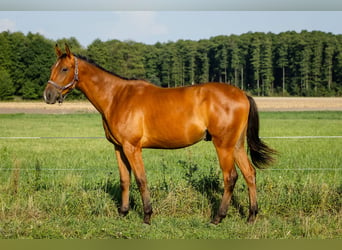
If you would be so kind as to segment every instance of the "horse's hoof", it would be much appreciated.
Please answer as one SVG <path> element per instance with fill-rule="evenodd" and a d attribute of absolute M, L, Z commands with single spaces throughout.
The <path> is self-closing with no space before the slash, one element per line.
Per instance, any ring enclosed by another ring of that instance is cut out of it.
<path fill-rule="evenodd" d="M 118 212 L 120 217 L 125 217 L 128 213 L 129 211 L 128 210 L 122 211 L 119 207 Z"/>
<path fill-rule="evenodd" d="M 223 219 L 218 216 L 216 216 L 211 222 L 211 224 L 216 225 L 218 225 L 222 220 Z"/>
<path fill-rule="evenodd" d="M 250 215 L 247 220 L 248 223 L 250 224 L 254 224 L 256 220 L 256 216 L 254 215 Z"/>
<path fill-rule="evenodd" d="M 150 214 L 146 214 L 144 217 L 144 224 L 151 225 L 151 215 Z"/>

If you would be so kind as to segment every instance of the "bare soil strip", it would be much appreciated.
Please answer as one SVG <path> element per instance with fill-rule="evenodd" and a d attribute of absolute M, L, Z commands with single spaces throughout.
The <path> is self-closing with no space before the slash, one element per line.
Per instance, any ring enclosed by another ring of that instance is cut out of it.
<path fill-rule="evenodd" d="M 342 111 L 342 97 L 255 97 L 256 102 L 260 111 Z"/>
<path fill-rule="evenodd" d="M 308 97 L 304 98 L 300 97 L 255 97 L 256 102 L 260 111 L 342 111 L 342 97 Z M 95 113 L 98 111 L 87 101 L 67 101 L 63 104 L 47 105 L 43 101 L 39 102 L 0 102 L 0 114 L 26 113 L 29 114 L 60 114 L 83 113 Z"/>
<path fill-rule="evenodd" d="M 40 102 L 0 102 L 0 114 L 26 113 L 27 114 L 61 114 L 84 113 L 96 113 L 97 111 L 92 105 L 92 104 L 87 101 L 78 102 L 70 101 L 71 102 L 66 101 L 65 103 L 61 104 L 49 105 L 42 101 Z"/>

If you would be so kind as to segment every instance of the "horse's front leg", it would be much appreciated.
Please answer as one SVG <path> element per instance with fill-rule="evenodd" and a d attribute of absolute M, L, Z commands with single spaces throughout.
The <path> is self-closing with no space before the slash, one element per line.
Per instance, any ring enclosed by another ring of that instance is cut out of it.
<path fill-rule="evenodd" d="M 144 213 L 144 223 L 149 224 L 150 224 L 150 221 L 152 213 L 153 213 L 151 204 L 150 199 L 150 195 L 147 184 L 147 180 L 146 176 L 143 162 L 142 157 L 142 151 L 141 147 L 136 147 L 132 145 L 127 143 L 123 147 L 124 152 L 131 167 L 133 171 L 135 178 L 137 184 L 142 198 Z"/>
<path fill-rule="evenodd" d="M 228 207 L 232 196 L 234 187 L 238 177 L 236 170 L 234 166 L 233 152 L 234 148 L 225 147 L 221 147 L 216 143 L 215 145 L 219 160 L 220 166 L 222 170 L 224 182 L 224 191 L 221 203 L 218 211 L 217 214 L 212 221 L 213 224 L 217 224 L 221 222 L 226 216 Z"/>
<path fill-rule="evenodd" d="M 122 147 L 118 146 L 115 146 L 115 151 L 118 163 L 119 170 L 120 176 L 121 196 L 121 207 L 118 209 L 119 215 L 124 216 L 128 215 L 129 207 L 129 194 L 130 182 L 131 168 L 128 161 L 123 152 Z"/>

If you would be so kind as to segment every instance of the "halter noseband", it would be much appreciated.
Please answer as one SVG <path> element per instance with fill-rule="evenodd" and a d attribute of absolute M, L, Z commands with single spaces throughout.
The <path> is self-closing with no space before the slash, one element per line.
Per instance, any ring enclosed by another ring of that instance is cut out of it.
<path fill-rule="evenodd" d="M 65 86 L 61 86 L 55 82 L 51 80 L 48 81 L 49 85 L 50 84 L 59 90 L 60 90 L 60 94 L 62 97 L 62 93 L 61 92 L 65 90 L 71 88 L 69 87 L 74 87 L 79 80 L 78 75 L 78 61 L 76 56 L 74 57 L 75 61 L 75 66 L 74 77 L 72 81 L 66 85 Z"/>

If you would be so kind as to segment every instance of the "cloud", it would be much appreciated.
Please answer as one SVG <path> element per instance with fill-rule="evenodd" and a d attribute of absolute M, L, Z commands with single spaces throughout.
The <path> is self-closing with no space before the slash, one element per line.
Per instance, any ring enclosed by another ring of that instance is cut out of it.
<path fill-rule="evenodd" d="M 133 12 L 121 12 L 117 13 L 117 20 L 111 28 L 111 35 L 113 38 L 122 40 L 131 39 L 137 41 L 144 39 L 149 36 L 159 36 L 167 34 L 168 30 L 166 26 L 159 22 L 158 23 L 157 13 L 148 11 L 137 11 Z"/>
<path fill-rule="evenodd" d="M 5 31 L 13 31 L 15 29 L 16 25 L 17 24 L 13 21 L 9 19 L 0 19 L 0 32 Z"/>

